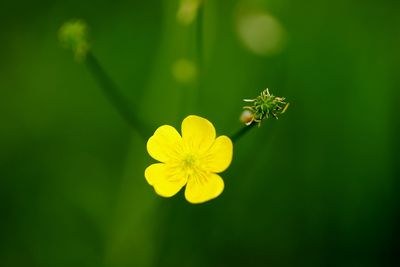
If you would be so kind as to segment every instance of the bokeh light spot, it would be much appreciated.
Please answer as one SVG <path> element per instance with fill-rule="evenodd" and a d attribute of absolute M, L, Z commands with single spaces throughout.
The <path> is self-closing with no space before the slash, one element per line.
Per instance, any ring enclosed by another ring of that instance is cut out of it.
<path fill-rule="evenodd" d="M 195 20 L 197 16 L 198 10 L 201 4 L 201 0 L 181 0 L 180 3 L 179 8 L 177 12 L 177 20 L 181 23 L 185 25 L 189 25 L 190 24 Z"/>
<path fill-rule="evenodd" d="M 276 18 L 269 14 L 264 12 L 255 12 L 251 13 L 242 13 L 237 20 L 237 33 L 240 40 L 245 48 L 258 55 L 267 56 L 278 54 L 283 50 L 286 40 L 286 33 L 283 27 Z"/>
<path fill-rule="evenodd" d="M 194 62 L 184 58 L 182 58 L 173 63 L 172 68 L 172 74 L 176 81 L 180 82 L 181 83 L 188 83 L 192 82 L 196 79 L 197 73 L 197 68 Z"/>

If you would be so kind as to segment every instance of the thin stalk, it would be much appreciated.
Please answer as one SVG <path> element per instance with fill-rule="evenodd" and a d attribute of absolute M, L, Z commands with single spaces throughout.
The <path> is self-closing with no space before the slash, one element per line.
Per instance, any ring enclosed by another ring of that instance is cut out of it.
<path fill-rule="evenodd" d="M 242 137 L 251 129 L 257 124 L 253 122 L 253 123 L 247 126 L 245 126 L 240 129 L 236 132 L 230 136 L 231 139 L 233 143 L 235 143 Z"/>
<path fill-rule="evenodd" d="M 196 22 L 194 25 L 195 41 L 195 60 L 197 67 L 197 74 L 196 81 L 191 91 L 190 96 L 191 102 L 190 100 L 192 106 L 190 110 L 199 111 L 199 104 L 201 92 L 204 84 L 205 73 L 204 66 L 203 36 L 204 24 L 203 26 L 204 20 L 203 21 L 204 13 L 204 1 L 201 1 L 197 11 L 197 15 Z"/>
<path fill-rule="evenodd" d="M 197 54 L 198 67 L 200 74 L 199 72 L 200 76 L 202 74 L 203 66 L 203 56 L 204 58 L 203 52 L 204 54 L 203 47 L 203 30 L 204 24 L 203 26 L 204 9 L 205 1 L 202 1 L 198 9 L 197 19 L 196 28 L 196 38 L 197 48 L 196 46 Z"/>
<path fill-rule="evenodd" d="M 135 105 L 128 101 L 118 88 L 114 82 L 107 73 L 96 58 L 91 52 L 88 52 L 85 61 L 86 65 L 93 76 L 99 85 L 109 102 L 113 105 L 124 120 L 146 141 L 149 136 L 149 126 L 144 123 L 138 116 L 138 113 L 135 109 Z"/>

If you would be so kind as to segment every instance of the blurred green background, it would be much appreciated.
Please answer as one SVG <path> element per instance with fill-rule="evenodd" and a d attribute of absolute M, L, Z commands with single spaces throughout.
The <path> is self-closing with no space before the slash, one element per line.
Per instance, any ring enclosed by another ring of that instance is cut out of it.
<path fill-rule="evenodd" d="M 399 110 L 400 90 L 400 2 L 389 0 L 290 1 L 286 0 L 206 1 L 202 9 L 202 29 L 198 19 L 184 23 L 177 11 L 188 12 L 179 0 L 129 1 L 0 1 L 0 266 L 339 266 L 396 266 L 399 242 L 400 134 Z M 185 201 L 182 192 L 170 199 L 158 197 L 144 179 L 144 168 L 153 161 L 148 155 L 143 141 L 121 117 L 102 92 L 84 63 L 75 62 L 70 51 L 62 49 L 57 39 L 58 27 L 71 18 L 83 18 L 90 27 L 92 51 L 129 101 L 135 102 L 136 112 L 155 127 L 167 123 L 178 128 L 185 115 L 198 114 L 213 122 L 219 134 L 230 134 L 240 127 L 239 117 L 243 98 L 254 98 L 267 86 L 276 95 L 287 97 L 291 105 L 279 121 L 271 120 L 254 129 L 235 145 L 233 164 L 223 175 L 226 190 L 216 199 L 201 205 L 191 205 Z M 203 35 L 199 43 L 199 28 Z"/>

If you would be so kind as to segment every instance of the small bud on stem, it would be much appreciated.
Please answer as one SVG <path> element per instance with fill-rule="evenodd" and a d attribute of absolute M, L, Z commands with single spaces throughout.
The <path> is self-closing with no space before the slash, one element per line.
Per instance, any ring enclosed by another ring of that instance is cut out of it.
<path fill-rule="evenodd" d="M 75 60 L 80 61 L 84 60 L 90 48 L 88 40 L 88 29 L 87 25 L 84 21 L 80 20 L 72 20 L 63 24 L 59 30 L 59 39 L 62 45 L 67 49 L 72 50 L 74 54 Z"/>
<path fill-rule="evenodd" d="M 252 105 L 243 107 L 244 110 L 241 116 L 241 121 L 248 125 L 252 124 L 254 122 L 258 123 L 260 127 L 262 121 L 271 117 L 278 119 L 278 116 L 285 112 L 289 105 L 285 100 L 285 98 L 281 97 L 277 97 L 271 94 L 268 89 L 265 89 L 260 95 L 254 99 L 244 99 L 244 101 L 248 103 L 252 103 Z"/>
<path fill-rule="evenodd" d="M 277 97 L 271 94 L 268 89 L 265 89 L 259 96 L 254 99 L 244 99 L 244 102 L 250 103 L 253 105 L 244 106 L 240 117 L 240 121 L 246 125 L 230 136 L 233 142 L 236 142 L 258 123 L 260 127 L 262 120 L 267 119 L 270 117 L 279 118 L 277 117 L 285 112 L 289 105 L 283 97 Z"/>

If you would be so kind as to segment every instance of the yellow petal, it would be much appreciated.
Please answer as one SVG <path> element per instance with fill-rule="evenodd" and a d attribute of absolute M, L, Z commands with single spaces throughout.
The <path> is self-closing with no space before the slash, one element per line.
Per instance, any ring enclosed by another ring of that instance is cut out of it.
<path fill-rule="evenodd" d="M 225 136 L 219 136 L 215 141 L 211 147 L 206 153 L 202 160 L 203 165 L 205 170 L 216 173 L 222 172 L 228 168 L 232 160 L 233 152 L 233 146 L 232 142 L 229 137 Z"/>
<path fill-rule="evenodd" d="M 170 197 L 174 195 L 186 184 L 187 180 L 184 173 L 163 163 L 157 163 L 149 166 L 145 171 L 145 176 L 148 183 L 153 186 L 157 194 L 164 197 Z"/>
<path fill-rule="evenodd" d="M 199 174 L 192 176 L 188 179 L 185 192 L 185 197 L 188 202 L 195 204 L 201 203 L 215 198 L 221 194 L 224 188 L 224 183 L 222 179 L 219 175 L 212 173 L 205 173 Z"/>
<path fill-rule="evenodd" d="M 183 120 L 181 128 L 183 141 L 190 151 L 201 154 L 208 150 L 213 143 L 215 139 L 216 135 L 215 129 L 211 122 L 201 117 L 193 115 L 189 115 Z"/>
<path fill-rule="evenodd" d="M 162 162 L 166 162 L 177 159 L 181 153 L 182 145 L 182 139 L 180 135 L 176 130 L 176 129 L 171 126 L 167 125 L 163 125 L 158 128 L 153 135 L 149 139 L 147 143 L 147 150 L 151 157 L 157 160 Z"/>

